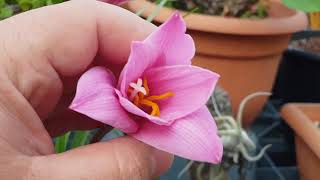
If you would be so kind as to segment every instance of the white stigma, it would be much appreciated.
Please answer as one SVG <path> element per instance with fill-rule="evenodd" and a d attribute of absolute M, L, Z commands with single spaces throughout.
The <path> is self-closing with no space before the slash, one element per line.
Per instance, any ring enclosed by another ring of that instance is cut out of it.
<path fill-rule="evenodd" d="M 141 78 L 140 77 L 137 81 L 137 83 L 130 83 L 130 87 L 134 88 L 133 89 L 133 91 L 130 95 L 130 100 L 133 100 L 136 95 L 140 92 L 145 95 L 147 94 L 146 89 L 142 86 L 143 82 Z"/>

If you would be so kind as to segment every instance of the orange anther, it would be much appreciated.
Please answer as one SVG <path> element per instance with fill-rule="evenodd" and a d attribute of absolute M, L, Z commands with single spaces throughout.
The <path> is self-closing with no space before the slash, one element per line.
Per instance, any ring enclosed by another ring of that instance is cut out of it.
<path fill-rule="evenodd" d="M 153 101 L 162 100 L 173 96 L 175 95 L 171 92 L 168 92 L 160 95 L 152 96 L 147 97 L 148 100 Z"/>

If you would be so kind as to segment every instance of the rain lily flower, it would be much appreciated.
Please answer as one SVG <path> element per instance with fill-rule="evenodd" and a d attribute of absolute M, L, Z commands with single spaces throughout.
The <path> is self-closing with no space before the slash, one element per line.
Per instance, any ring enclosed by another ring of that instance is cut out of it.
<path fill-rule="evenodd" d="M 158 149 L 189 159 L 213 163 L 220 163 L 223 149 L 221 141 L 217 134 L 217 128 L 214 120 L 205 104 L 212 93 L 219 76 L 213 72 L 191 65 L 191 60 L 195 53 L 194 43 L 191 37 L 186 34 L 186 26 L 179 13 L 175 13 L 153 33 L 142 42 L 132 42 L 130 56 L 118 79 L 118 83 L 112 72 L 105 67 L 100 66 L 91 68 L 83 74 L 78 83 L 76 95 L 70 107 L 73 110 L 118 129 L 137 139 Z"/>

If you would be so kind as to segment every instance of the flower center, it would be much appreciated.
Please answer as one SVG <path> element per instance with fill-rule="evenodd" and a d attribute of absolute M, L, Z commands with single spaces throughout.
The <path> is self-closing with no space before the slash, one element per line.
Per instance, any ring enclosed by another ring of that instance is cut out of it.
<path fill-rule="evenodd" d="M 148 85 L 147 79 L 144 76 L 143 82 L 141 78 L 138 79 L 136 83 L 131 83 L 130 82 L 127 94 L 128 93 L 129 98 L 137 107 L 142 108 L 151 108 L 151 112 L 149 114 L 153 116 L 160 116 L 160 111 L 159 106 L 157 103 L 157 101 L 163 100 L 173 96 L 175 95 L 171 92 L 167 92 L 159 95 L 150 95 L 150 91 Z"/>

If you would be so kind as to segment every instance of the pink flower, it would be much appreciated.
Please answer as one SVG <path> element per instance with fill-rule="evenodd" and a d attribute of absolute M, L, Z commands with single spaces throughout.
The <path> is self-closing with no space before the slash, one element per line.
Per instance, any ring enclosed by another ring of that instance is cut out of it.
<path fill-rule="evenodd" d="M 217 134 L 217 128 L 215 122 L 205 104 L 212 93 L 219 76 L 213 72 L 191 65 L 191 60 L 195 53 L 194 43 L 191 37 L 185 33 L 186 26 L 181 16 L 176 12 L 172 17 L 142 42 L 132 42 L 130 58 L 122 71 L 116 87 L 116 80 L 111 71 L 102 66 L 94 67 L 83 74 L 78 83 L 76 95 L 70 108 L 91 118 L 114 127 L 143 142 L 161 150 L 169 152 L 188 159 L 216 163 L 221 161 L 223 146 Z"/>

